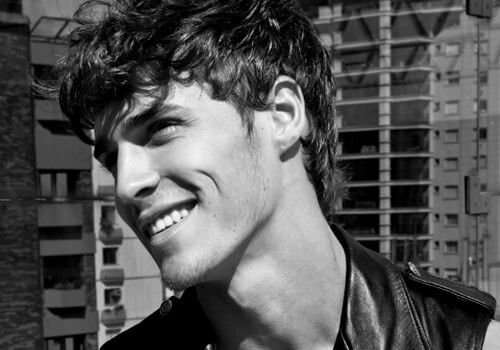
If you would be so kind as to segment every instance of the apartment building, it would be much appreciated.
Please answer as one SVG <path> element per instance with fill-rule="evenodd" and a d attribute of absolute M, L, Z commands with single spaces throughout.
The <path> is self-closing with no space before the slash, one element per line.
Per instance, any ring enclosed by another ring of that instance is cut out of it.
<path fill-rule="evenodd" d="M 33 114 L 30 90 L 24 81 L 30 70 L 30 60 L 29 23 L 28 18 L 22 15 L 20 2 L 7 1 L 0 3 L 0 74 L 0 154 L 2 166 L 0 173 L 0 235 L 1 239 L 0 250 L 0 348 L 5 349 L 15 348 L 24 349 L 41 348 L 43 343 L 42 330 L 43 311 L 42 306 L 42 287 L 40 281 L 41 273 L 39 267 L 37 229 L 37 207 L 35 202 L 28 200 L 36 195 L 36 170 L 34 162 L 34 145 Z"/>
<path fill-rule="evenodd" d="M 63 116 L 56 101 L 47 100 L 34 93 L 33 102 L 34 159 L 37 192 L 34 197 L 37 204 L 37 218 L 39 261 L 41 276 L 43 318 L 42 323 L 43 348 L 48 350 L 57 349 L 97 349 L 98 313 L 96 306 L 95 273 L 95 244 L 93 208 L 91 147 L 83 144 L 71 133 L 69 123 Z M 31 72 L 36 78 L 51 79 L 51 69 L 56 62 L 66 51 L 65 35 L 75 26 L 68 15 L 74 10 L 75 1 L 43 1 L 39 2 L 23 1 L 22 11 L 30 20 L 30 58 Z"/>
<path fill-rule="evenodd" d="M 464 12 L 465 0 L 335 0 L 312 4 L 306 8 L 316 24 L 324 43 L 331 47 L 337 86 L 337 107 L 339 118 L 340 157 L 350 176 L 350 195 L 339 208 L 338 219 L 364 245 L 382 254 L 399 265 L 413 260 L 422 268 L 444 277 L 459 279 L 479 286 L 500 298 L 499 252 L 499 209 L 500 171 L 498 154 L 500 149 L 499 105 L 500 61 L 499 8 L 495 5 L 492 20 L 481 20 L 479 44 L 477 38 L 477 20 Z M 475 261 L 475 218 L 465 214 L 464 179 L 476 167 L 475 137 L 479 137 L 479 172 L 481 189 L 488 198 L 488 213 L 479 217 L 479 260 Z M 476 102 L 476 51 L 480 49 L 480 100 Z M 480 108 L 480 129 L 476 130 L 476 108 Z"/>

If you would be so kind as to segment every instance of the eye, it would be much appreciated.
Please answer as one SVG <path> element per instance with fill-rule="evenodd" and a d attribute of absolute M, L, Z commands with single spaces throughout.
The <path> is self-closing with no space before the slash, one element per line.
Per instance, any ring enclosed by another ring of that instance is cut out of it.
<path fill-rule="evenodd" d="M 172 120 L 164 120 L 162 121 L 158 121 L 152 124 L 148 129 L 149 141 L 153 143 L 153 144 L 158 143 L 169 140 L 178 132 L 179 126 L 179 122 Z"/>

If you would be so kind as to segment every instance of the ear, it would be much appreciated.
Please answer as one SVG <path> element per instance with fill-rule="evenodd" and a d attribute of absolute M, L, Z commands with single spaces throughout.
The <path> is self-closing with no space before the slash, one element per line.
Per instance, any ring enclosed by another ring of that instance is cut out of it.
<path fill-rule="evenodd" d="M 287 76 L 279 76 L 274 83 L 270 96 L 272 100 L 270 101 L 273 105 L 272 117 L 271 119 L 273 140 L 281 155 L 283 155 L 293 148 L 296 149 L 301 137 L 307 134 L 307 120 L 305 110 L 305 105 L 303 95 L 300 86 L 291 78 Z"/>

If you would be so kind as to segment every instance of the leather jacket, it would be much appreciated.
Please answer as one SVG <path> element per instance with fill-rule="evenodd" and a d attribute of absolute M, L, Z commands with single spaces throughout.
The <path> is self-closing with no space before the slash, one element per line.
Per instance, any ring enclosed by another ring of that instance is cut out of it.
<path fill-rule="evenodd" d="M 332 228 L 345 250 L 347 264 L 345 292 L 341 325 L 334 349 L 413 349 L 417 350 L 438 349 L 481 349 L 488 325 L 494 314 L 496 302 L 492 296 L 475 288 L 427 274 L 410 262 L 405 269 L 396 267 L 384 257 L 365 248 L 341 228 L 334 226 Z M 118 335 L 103 346 L 101 350 L 126 349 L 215 349 L 216 338 L 213 329 L 197 301 L 195 288 L 189 288 L 180 299 L 173 297 L 163 303 L 159 309 L 138 324 Z"/>

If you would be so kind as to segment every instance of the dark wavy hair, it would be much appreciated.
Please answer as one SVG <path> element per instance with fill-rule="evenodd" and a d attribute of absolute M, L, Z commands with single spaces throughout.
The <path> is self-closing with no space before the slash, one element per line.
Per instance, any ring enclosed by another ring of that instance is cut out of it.
<path fill-rule="evenodd" d="M 83 4 L 75 14 L 75 19 L 80 25 L 69 35 L 69 53 L 55 66 L 58 82 L 40 87 L 44 95 L 58 98 L 63 112 L 71 121 L 74 131 L 84 142 L 94 143 L 89 131 L 94 127 L 95 119 L 111 104 L 131 103 L 133 94 L 150 92 L 152 87 L 165 91 L 169 82 L 209 84 L 213 99 L 231 102 L 239 111 L 251 134 L 253 124 L 252 111 L 269 109 L 267 97 L 278 75 L 287 75 L 295 80 L 303 91 L 310 134 L 301 140 L 305 166 L 310 180 L 314 186 L 324 214 L 328 220 L 332 219 L 335 203 L 344 193 L 342 173 L 336 164 L 335 87 L 328 52 L 320 42 L 316 29 L 295 1 L 291 0 L 119 0 L 108 2 L 91 0 Z"/>

